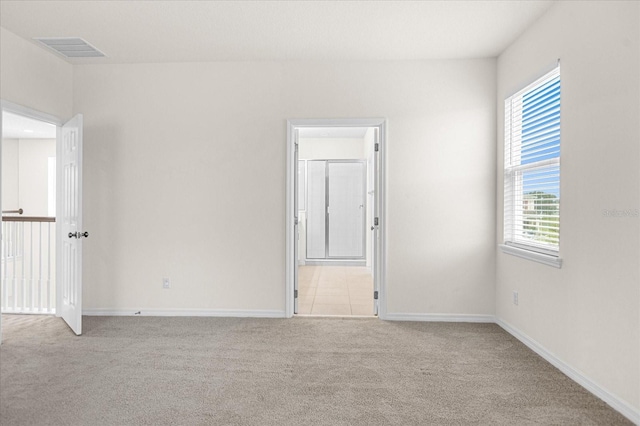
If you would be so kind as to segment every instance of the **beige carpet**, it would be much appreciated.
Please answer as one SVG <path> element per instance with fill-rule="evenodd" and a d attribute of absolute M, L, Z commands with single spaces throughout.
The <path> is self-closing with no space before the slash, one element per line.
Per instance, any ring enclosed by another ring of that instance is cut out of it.
<path fill-rule="evenodd" d="M 4 343 L 0 347 L 0 425 L 436 425 L 459 424 L 504 425 L 552 424 L 557 425 L 616 425 L 630 423 L 495 325 L 391 322 L 370 319 L 295 318 L 290 320 L 264 319 L 113 317 L 84 317 L 85 335 L 76 338 L 58 318 L 46 317 L 3 316 Z"/>

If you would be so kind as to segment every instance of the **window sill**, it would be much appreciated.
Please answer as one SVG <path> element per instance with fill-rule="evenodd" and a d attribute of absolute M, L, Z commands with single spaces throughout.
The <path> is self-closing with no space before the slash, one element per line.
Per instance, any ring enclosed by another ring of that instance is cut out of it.
<path fill-rule="evenodd" d="M 504 244 L 500 244 L 499 246 L 503 253 L 513 255 L 522 258 L 540 263 L 560 269 L 562 266 L 562 259 L 558 257 L 540 253 Z"/>

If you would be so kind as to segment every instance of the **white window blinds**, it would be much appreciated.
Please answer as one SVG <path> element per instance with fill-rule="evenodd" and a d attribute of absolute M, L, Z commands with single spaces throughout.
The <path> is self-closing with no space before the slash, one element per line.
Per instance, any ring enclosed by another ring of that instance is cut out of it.
<path fill-rule="evenodd" d="M 560 236 L 560 70 L 558 66 L 552 71 L 509 98 L 505 100 L 504 222 L 504 234 L 505 244 L 512 245 L 557 256 Z"/>

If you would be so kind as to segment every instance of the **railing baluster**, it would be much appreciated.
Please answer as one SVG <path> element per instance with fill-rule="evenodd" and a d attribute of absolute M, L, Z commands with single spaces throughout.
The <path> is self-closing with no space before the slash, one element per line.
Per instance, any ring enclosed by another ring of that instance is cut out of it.
<path fill-rule="evenodd" d="M 3 221 L 2 226 L 2 235 L 5 237 L 2 241 L 2 262 L 3 266 L 2 295 L 2 308 L 5 312 L 8 308 L 7 293 L 7 289 L 8 283 L 7 278 L 8 260 L 8 227 L 9 223 Z"/>
<path fill-rule="evenodd" d="M 7 230 L 7 253 L 11 253 L 11 243 L 13 238 L 13 234 L 12 234 L 10 229 L 15 228 L 15 224 L 8 223 Z M 16 294 L 16 290 L 15 285 L 11 285 L 11 304 L 15 304 Z M 9 258 L 13 259 L 13 256 L 7 257 L 7 261 L 5 265 L 6 266 L 5 271 L 8 276 L 9 266 Z M 7 279 L 5 282 L 7 283 L 7 287 L 9 287 L 9 284 L 14 284 L 13 282 L 9 283 L 9 278 L 7 275 Z M 9 298 L 7 295 L 7 309 L 9 309 Z M 15 272 L 10 276 L 15 277 Z"/>
<path fill-rule="evenodd" d="M 30 260 L 30 264 L 29 287 L 28 285 L 29 291 L 29 311 L 33 313 L 34 303 L 34 279 L 35 275 L 34 268 L 34 260 L 33 227 L 33 222 L 30 222 L 30 254 L 29 256 Z"/>
<path fill-rule="evenodd" d="M 51 290 L 51 223 L 48 223 L 47 230 L 47 265 L 48 263 L 47 272 L 47 277 L 46 300 L 46 311 L 49 312 L 51 311 L 51 302 L 50 298 Z"/>
<path fill-rule="evenodd" d="M 42 255 L 42 221 L 39 224 L 39 248 L 38 246 L 39 254 L 39 267 L 38 269 L 39 273 L 38 277 L 37 306 L 37 311 L 42 311 L 42 260 L 43 262 Z"/>
<path fill-rule="evenodd" d="M 12 259 L 13 282 L 13 311 L 17 310 L 17 305 L 18 307 L 17 300 L 17 279 L 15 271 L 16 256 L 15 254 L 16 250 L 15 249 L 17 241 L 17 236 L 15 230 L 15 226 L 13 231 L 14 231 L 12 236 L 13 238 L 13 247 L 14 251 Z M 24 290 L 24 286 L 23 284 L 23 288 Z"/>
<path fill-rule="evenodd" d="M 5 223 L 6 222 L 2 222 L 2 236 L 4 237 L 0 242 L 1 263 L 0 264 L 0 274 L 3 274 L 6 269 L 6 264 L 5 260 L 6 258 L 4 242 L 5 237 L 6 239 Z M 4 305 L 6 298 L 5 287 L 4 274 L 2 277 L 2 281 L 0 285 L 0 310 L 4 311 Z"/>
<path fill-rule="evenodd" d="M 19 223 L 14 226 L 14 231 L 16 235 L 16 242 L 13 248 L 14 255 L 14 259 L 18 260 L 19 259 L 21 267 L 21 272 L 20 279 L 22 290 L 20 306 L 26 306 L 26 284 L 27 284 L 25 280 L 26 276 L 25 270 L 26 266 L 25 251 L 24 252 L 25 244 L 25 223 Z M 17 280 L 18 272 L 14 269 L 13 273 Z"/>

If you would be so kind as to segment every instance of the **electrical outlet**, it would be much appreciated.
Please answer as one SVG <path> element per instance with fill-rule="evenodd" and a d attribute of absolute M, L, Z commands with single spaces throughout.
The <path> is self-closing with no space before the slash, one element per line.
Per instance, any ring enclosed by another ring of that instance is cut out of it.
<path fill-rule="evenodd" d="M 170 284 L 170 279 L 168 278 L 163 278 L 163 289 L 169 289 L 171 287 Z"/>
<path fill-rule="evenodd" d="M 517 291 L 513 291 L 513 303 L 514 305 L 518 305 L 518 293 Z"/>

